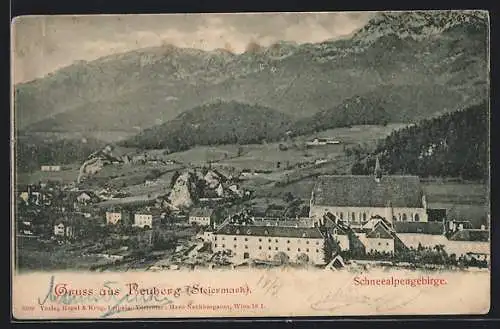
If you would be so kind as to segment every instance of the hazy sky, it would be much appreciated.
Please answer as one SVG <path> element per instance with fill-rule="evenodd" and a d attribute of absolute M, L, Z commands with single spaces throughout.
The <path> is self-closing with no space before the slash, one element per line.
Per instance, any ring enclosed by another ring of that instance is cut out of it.
<path fill-rule="evenodd" d="M 57 69 L 68 65 L 77 60 L 91 60 L 115 53 L 168 43 L 181 47 L 190 47 L 208 50 L 219 48 L 226 48 L 238 53 L 243 51 L 251 41 L 266 46 L 280 40 L 293 41 L 300 43 L 309 42 L 319 42 L 349 34 L 363 26 L 372 14 L 365 12 L 349 13 L 319 13 L 219 14 L 133 15 L 63 16 L 27 16 L 18 18 L 12 23 L 13 35 L 12 39 L 14 80 L 15 83 L 33 80 Z"/>

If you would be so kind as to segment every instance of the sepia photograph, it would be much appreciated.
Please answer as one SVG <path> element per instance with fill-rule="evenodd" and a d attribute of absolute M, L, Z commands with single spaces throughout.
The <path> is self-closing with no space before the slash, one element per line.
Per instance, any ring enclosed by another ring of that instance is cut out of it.
<path fill-rule="evenodd" d="M 14 311 L 19 318 L 41 318 L 135 316 L 171 317 L 410 314 L 483 314 L 489 311 L 490 249 L 490 104 L 489 19 L 487 11 L 446 11 L 352 12 L 17 16 L 12 22 L 12 105 L 11 142 Z"/>

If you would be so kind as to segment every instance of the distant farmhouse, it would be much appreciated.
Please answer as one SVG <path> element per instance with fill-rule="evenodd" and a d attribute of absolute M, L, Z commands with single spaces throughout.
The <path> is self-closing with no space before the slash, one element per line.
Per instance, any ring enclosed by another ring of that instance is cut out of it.
<path fill-rule="evenodd" d="M 316 137 L 311 141 L 306 142 L 306 146 L 311 146 L 309 147 L 315 146 L 334 145 L 340 144 L 341 143 L 340 141 L 329 138 L 320 138 Z"/>
<path fill-rule="evenodd" d="M 377 159 L 374 176 L 358 176 L 350 175 L 320 176 L 311 194 L 310 205 L 310 217 L 319 219 L 329 212 L 341 221 L 352 226 L 361 227 L 372 218 L 378 216 L 385 218 L 391 223 L 400 222 L 428 222 L 426 198 L 417 176 L 383 176 Z"/>
<path fill-rule="evenodd" d="M 42 165 L 41 167 L 41 171 L 48 172 L 56 172 L 61 171 L 62 167 L 59 165 Z"/>

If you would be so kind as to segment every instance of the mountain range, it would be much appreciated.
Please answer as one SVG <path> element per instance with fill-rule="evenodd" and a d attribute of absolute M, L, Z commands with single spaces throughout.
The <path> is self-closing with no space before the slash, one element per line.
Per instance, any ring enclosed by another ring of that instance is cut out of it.
<path fill-rule="evenodd" d="M 39 79 L 15 86 L 16 125 L 20 131 L 44 132 L 141 131 L 146 130 L 160 135 L 161 142 L 171 143 L 162 135 L 182 131 L 201 134 L 204 129 L 216 130 L 232 121 L 232 128 L 238 115 L 245 115 L 240 108 L 257 111 L 249 120 L 254 123 L 262 118 L 264 114 L 272 117 L 269 123 L 283 123 L 276 132 L 292 126 L 298 130 L 319 129 L 345 124 L 356 124 L 359 120 L 369 122 L 411 122 L 434 115 L 461 109 L 484 100 L 488 95 L 488 20 L 484 12 L 403 12 L 377 14 L 362 28 L 347 38 L 316 43 L 297 44 L 283 41 L 267 47 L 252 43 L 243 54 L 237 54 L 221 49 L 206 51 L 165 45 L 112 55 L 88 62 L 81 61 Z M 258 138 L 266 138 L 271 132 L 258 130 Z M 193 128 L 199 123 L 201 131 Z M 143 131 L 136 139 L 144 138 Z M 264 129 L 275 129 L 271 124 Z"/>

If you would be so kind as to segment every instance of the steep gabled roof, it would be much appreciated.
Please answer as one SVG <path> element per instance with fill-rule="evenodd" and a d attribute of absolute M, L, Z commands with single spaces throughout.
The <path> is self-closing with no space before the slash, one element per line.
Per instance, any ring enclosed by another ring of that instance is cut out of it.
<path fill-rule="evenodd" d="M 330 176 L 320 176 L 317 181 L 314 187 L 314 204 L 318 205 L 333 206 L 368 207 L 386 207 L 389 201 L 393 207 L 402 207 L 419 208 L 423 207 L 422 200 L 423 192 L 418 176 L 382 176 L 378 183 L 373 176 L 339 175 L 332 175 Z"/>
<path fill-rule="evenodd" d="M 193 208 L 189 214 L 190 217 L 209 217 L 213 215 L 214 211 L 213 209 L 209 208 Z"/>

